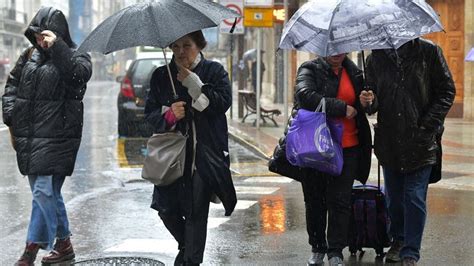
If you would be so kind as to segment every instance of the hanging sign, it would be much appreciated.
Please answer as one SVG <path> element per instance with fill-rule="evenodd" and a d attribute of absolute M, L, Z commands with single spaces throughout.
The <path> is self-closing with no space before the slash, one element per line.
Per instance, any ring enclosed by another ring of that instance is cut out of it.
<path fill-rule="evenodd" d="M 245 7 L 244 10 L 244 26 L 247 27 L 273 27 L 273 8 L 251 8 Z"/>

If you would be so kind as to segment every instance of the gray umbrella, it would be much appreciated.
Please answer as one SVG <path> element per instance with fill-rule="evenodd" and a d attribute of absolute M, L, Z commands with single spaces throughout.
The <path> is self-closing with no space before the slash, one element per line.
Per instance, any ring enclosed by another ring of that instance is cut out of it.
<path fill-rule="evenodd" d="M 181 37 L 189 33 L 206 28 L 217 26 L 222 20 L 226 19 L 240 17 L 236 12 L 221 5 L 207 0 L 157 0 L 152 2 L 136 4 L 127 7 L 108 17 L 91 32 L 80 46 L 79 50 L 84 52 L 95 51 L 107 54 L 111 52 L 137 46 L 152 46 L 164 48 Z"/>
<path fill-rule="evenodd" d="M 108 17 L 91 32 L 77 50 L 84 52 L 95 51 L 105 54 L 131 47 L 140 46 L 153 46 L 163 48 L 163 49 L 178 39 L 189 33 L 206 28 L 218 26 L 221 20 L 240 17 L 238 13 L 219 4 L 208 0 L 155 0 L 154 2 L 142 3 L 129 6 Z M 163 51 L 171 80 L 171 75 L 164 50 Z M 176 97 L 175 85 L 172 83 L 173 91 Z"/>
<path fill-rule="evenodd" d="M 422 35 L 443 30 L 439 17 L 435 11 L 423 0 L 329 0 L 321 1 L 309 1 L 297 11 L 285 26 L 279 47 L 283 49 L 295 49 L 309 52 L 324 56 L 332 55 L 355 51 L 391 48 L 398 48 L 405 43 Z"/>
<path fill-rule="evenodd" d="M 257 49 L 253 48 L 248 50 L 243 54 L 242 59 L 245 61 L 256 61 L 257 57 Z M 263 50 L 261 50 L 261 54 L 265 53 L 265 51 Z"/>

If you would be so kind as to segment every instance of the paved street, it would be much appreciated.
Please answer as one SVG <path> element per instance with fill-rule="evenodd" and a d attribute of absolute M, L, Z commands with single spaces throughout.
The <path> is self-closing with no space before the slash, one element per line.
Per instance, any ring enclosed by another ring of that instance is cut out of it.
<path fill-rule="evenodd" d="M 73 234 L 72 238 L 78 261 L 94 258 L 118 256 L 136 256 L 157 259 L 171 266 L 177 251 L 177 245 L 163 225 L 156 212 L 149 207 L 153 187 L 140 178 L 140 164 L 143 157 L 145 140 L 138 138 L 118 138 L 116 132 L 116 97 L 118 85 L 112 82 L 90 82 L 85 101 L 85 120 L 84 135 L 74 175 L 67 180 L 63 189 Z M 204 265 L 304 265 L 310 253 L 305 226 L 304 206 L 300 184 L 287 178 L 273 175 L 267 171 L 265 159 L 249 150 L 259 151 L 264 155 L 270 153 L 283 129 L 264 127 L 256 133 L 253 127 L 234 121 L 230 122 L 232 134 L 239 139 L 231 141 L 231 167 L 239 201 L 236 209 L 231 217 L 225 217 L 221 205 L 212 204 L 209 219 L 208 242 L 205 255 Z M 474 265 L 474 208 L 472 204 L 474 197 L 473 153 L 474 147 L 473 123 L 460 120 L 448 120 L 445 141 L 445 178 L 441 183 L 433 186 L 429 192 L 429 215 L 423 243 L 421 265 Z M 0 265 L 12 265 L 22 251 L 31 207 L 31 193 L 26 179 L 21 176 L 16 167 L 15 155 L 9 143 L 6 127 L 0 126 L 0 173 Z M 361 259 L 344 254 L 347 265 L 383 265 L 376 259 L 374 250 L 368 250 Z M 375 167 L 372 172 L 371 182 L 375 182 Z"/>

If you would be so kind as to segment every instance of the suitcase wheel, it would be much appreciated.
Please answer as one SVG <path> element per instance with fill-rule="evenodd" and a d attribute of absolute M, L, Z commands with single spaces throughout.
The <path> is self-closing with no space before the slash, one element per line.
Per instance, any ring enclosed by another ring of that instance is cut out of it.
<path fill-rule="evenodd" d="M 379 248 L 375 249 L 377 257 L 384 257 L 385 254 L 383 248 Z"/>

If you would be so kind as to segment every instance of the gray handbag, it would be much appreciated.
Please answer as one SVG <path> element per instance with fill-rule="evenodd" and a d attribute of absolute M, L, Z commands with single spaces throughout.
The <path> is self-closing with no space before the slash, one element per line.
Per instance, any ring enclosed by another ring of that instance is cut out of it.
<path fill-rule="evenodd" d="M 172 131 L 152 135 L 147 142 L 147 155 L 146 155 L 142 171 L 142 178 L 149 181 L 157 186 L 165 186 L 171 184 L 184 175 L 184 169 L 186 149 L 186 144 L 187 136 L 182 135 L 181 131 Z"/>

